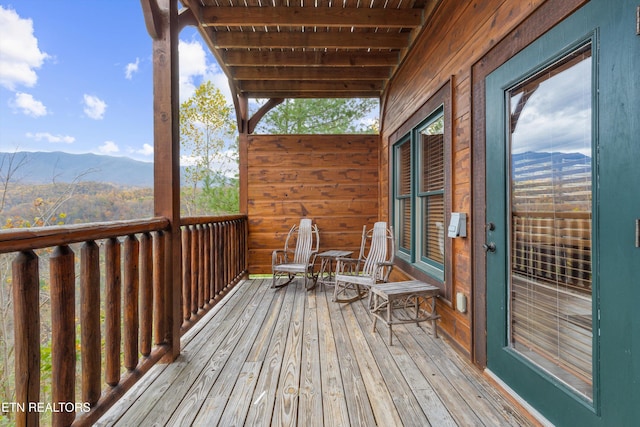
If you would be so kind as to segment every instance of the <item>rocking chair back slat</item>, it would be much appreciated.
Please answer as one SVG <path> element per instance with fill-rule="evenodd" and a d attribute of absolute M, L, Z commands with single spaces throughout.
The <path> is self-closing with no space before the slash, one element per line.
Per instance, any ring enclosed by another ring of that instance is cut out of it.
<path fill-rule="evenodd" d="M 312 234 L 312 223 L 311 219 L 305 219 L 307 218 L 301 220 L 294 255 L 293 263 L 305 263 L 309 260 L 312 250 L 312 245 L 313 241 Z"/>
<path fill-rule="evenodd" d="M 368 256 L 367 256 L 362 270 L 364 275 L 371 276 L 373 275 L 376 268 L 376 264 L 386 261 L 387 253 L 387 230 L 385 222 L 376 222 L 371 233 L 371 242 Z M 367 241 L 363 238 L 363 242 Z"/>

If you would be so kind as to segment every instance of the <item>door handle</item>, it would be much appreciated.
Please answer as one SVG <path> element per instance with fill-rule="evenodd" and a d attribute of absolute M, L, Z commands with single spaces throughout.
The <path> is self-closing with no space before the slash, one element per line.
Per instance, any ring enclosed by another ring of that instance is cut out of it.
<path fill-rule="evenodd" d="M 496 246 L 494 242 L 490 242 L 488 243 L 484 243 L 483 245 L 483 249 L 487 252 L 495 253 L 496 251 Z"/>

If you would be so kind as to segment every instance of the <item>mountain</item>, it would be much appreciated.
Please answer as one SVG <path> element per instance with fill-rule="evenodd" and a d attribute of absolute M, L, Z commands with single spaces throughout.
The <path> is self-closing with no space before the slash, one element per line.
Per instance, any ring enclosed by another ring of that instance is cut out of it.
<path fill-rule="evenodd" d="M 73 154 L 61 152 L 27 152 L 5 153 L 0 152 L 0 176 L 4 176 L 8 171 L 10 159 L 13 155 L 13 166 L 21 164 L 11 178 L 11 182 L 18 182 L 24 184 L 49 184 L 55 182 L 70 182 L 77 180 L 84 182 L 99 182 L 131 187 L 153 187 L 153 163 L 138 161 L 130 158 L 90 154 Z"/>

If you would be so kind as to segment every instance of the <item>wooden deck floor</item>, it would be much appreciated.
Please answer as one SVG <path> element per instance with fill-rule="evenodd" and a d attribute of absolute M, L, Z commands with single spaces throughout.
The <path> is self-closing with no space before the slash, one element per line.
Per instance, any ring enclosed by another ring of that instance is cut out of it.
<path fill-rule="evenodd" d="M 306 292 L 299 281 L 279 290 L 269 289 L 270 281 L 248 280 L 239 285 L 183 338 L 183 352 L 174 364 L 156 366 L 99 421 L 98 425 L 140 426 L 145 425 L 200 426 L 324 426 L 471 426 L 530 425 L 529 421 L 473 367 L 456 353 L 443 338 L 434 339 L 429 324 L 394 326 L 393 346 L 387 346 L 387 327 L 379 324 L 377 333 L 371 333 L 372 322 L 363 301 L 345 305 L 331 302 L 331 292 L 321 288 Z"/>

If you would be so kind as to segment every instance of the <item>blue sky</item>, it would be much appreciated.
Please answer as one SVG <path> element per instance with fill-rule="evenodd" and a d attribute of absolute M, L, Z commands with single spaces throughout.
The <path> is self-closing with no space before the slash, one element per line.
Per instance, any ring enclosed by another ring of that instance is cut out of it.
<path fill-rule="evenodd" d="M 47 0 L 0 0 L 0 151 L 58 151 L 126 156 L 145 161 L 153 161 L 153 142 L 151 38 L 146 31 L 140 3 L 132 0 L 118 0 L 103 2 L 84 0 L 53 1 Z M 204 79 L 210 80 L 230 99 L 227 80 L 195 30 L 187 27 L 180 35 L 180 91 L 182 100 L 187 99 Z"/>

